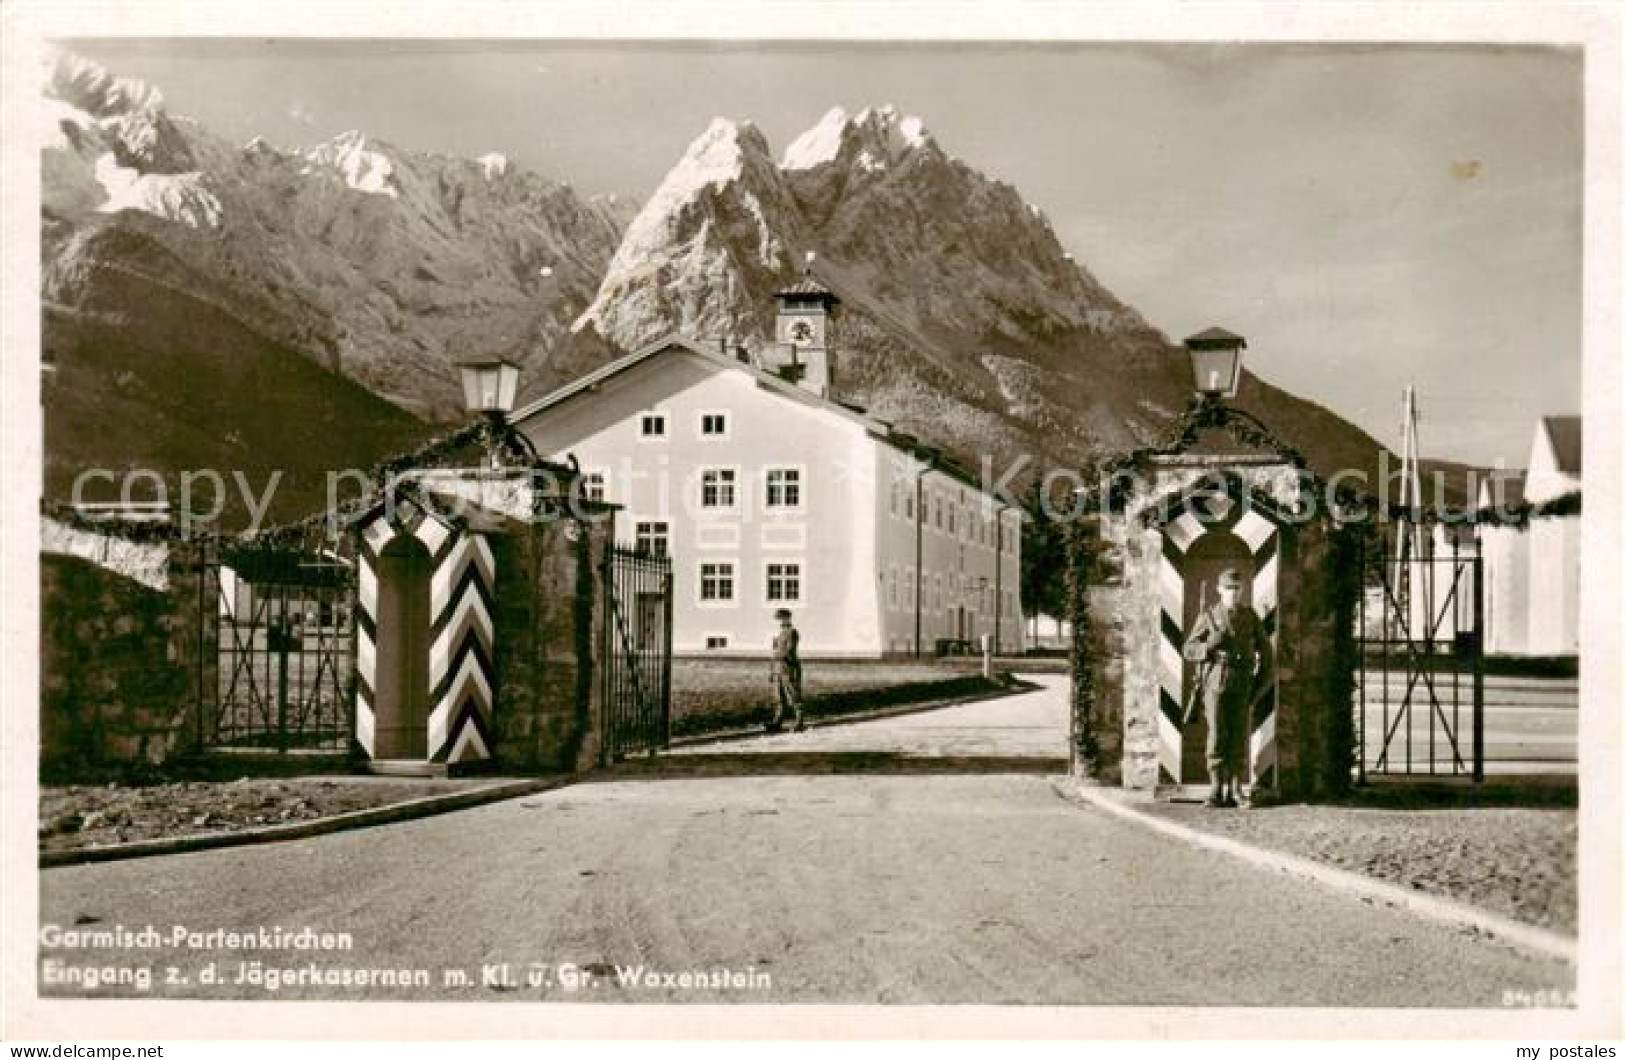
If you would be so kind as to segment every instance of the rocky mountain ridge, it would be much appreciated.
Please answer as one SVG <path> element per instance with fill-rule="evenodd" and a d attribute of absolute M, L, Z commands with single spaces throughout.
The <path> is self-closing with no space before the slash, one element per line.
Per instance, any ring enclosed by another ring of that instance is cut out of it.
<path fill-rule="evenodd" d="M 1095 279 L 1063 246 L 1048 219 L 1011 187 L 948 153 L 920 119 L 886 106 L 851 113 L 835 107 L 776 157 L 759 128 L 719 117 L 704 130 L 639 210 L 612 198 L 587 198 L 494 152 L 472 160 L 414 151 L 353 131 L 306 149 L 226 142 L 194 122 L 169 114 L 160 92 L 65 55 L 47 73 L 42 215 L 47 329 L 168 312 L 170 321 L 141 320 L 149 339 L 179 357 L 191 340 L 186 315 L 201 311 L 230 320 L 229 331 L 307 359 L 420 417 L 451 420 L 462 415 L 454 362 L 460 354 L 506 352 L 525 366 L 523 391 L 535 395 L 667 333 L 760 345 L 771 333 L 775 290 L 797 279 L 810 252 L 819 277 L 843 299 L 836 340 L 840 396 L 949 451 L 974 470 L 987 455 L 1001 468 L 1026 456 L 1029 468 L 1076 464 L 1158 439 L 1190 393 L 1185 354 Z M 1378 444 L 1350 423 L 1249 376 L 1239 399 L 1325 468 L 1371 465 Z"/>
<path fill-rule="evenodd" d="M 97 275 L 105 270 L 141 273 L 160 284 L 177 280 L 165 259 L 178 258 L 190 267 L 184 282 L 200 299 L 231 308 L 252 329 L 360 382 L 405 409 L 434 418 L 459 412 L 454 362 L 462 354 L 503 352 L 527 361 L 550 349 L 595 291 L 628 217 L 627 206 L 610 197 L 584 199 L 571 188 L 490 155 L 478 161 L 413 151 L 353 131 L 304 150 L 280 149 L 259 138 L 237 148 L 192 121 L 170 115 L 160 93 L 68 55 L 56 57 L 45 81 L 48 130 L 44 153 L 45 300 L 78 308 L 97 307 Z"/>
<path fill-rule="evenodd" d="M 760 346 L 771 335 L 774 291 L 794 281 L 809 253 L 817 276 L 843 299 L 837 343 L 839 396 L 947 449 L 972 469 L 988 456 L 1001 468 L 1027 457 L 1028 467 L 1071 466 L 1159 439 L 1191 392 L 1185 353 L 1108 290 L 1064 248 L 1047 217 L 1010 185 L 988 177 L 946 151 L 921 119 L 885 105 L 851 114 L 838 106 L 789 144 L 778 161 L 755 125 L 718 118 L 695 140 L 630 225 L 592 304 L 574 324 L 575 337 L 596 334 L 614 346 L 632 350 L 667 333 Z M 1275 422 L 1323 467 L 1369 466 L 1378 446 L 1369 436 L 1329 413 L 1249 377 L 1239 400 Z"/>

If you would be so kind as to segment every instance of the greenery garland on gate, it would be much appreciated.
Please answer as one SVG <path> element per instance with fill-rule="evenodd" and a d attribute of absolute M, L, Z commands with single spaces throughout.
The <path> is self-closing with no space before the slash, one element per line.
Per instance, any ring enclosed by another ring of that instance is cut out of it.
<path fill-rule="evenodd" d="M 1244 445 L 1269 450 L 1302 474 L 1304 486 L 1331 498 L 1337 509 L 1331 520 L 1328 571 L 1333 612 L 1331 688 L 1325 690 L 1335 703 L 1352 694 L 1358 651 L 1356 621 L 1364 574 L 1357 556 L 1363 541 L 1375 532 L 1375 516 L 1421 525 L 1447 522 L 1525 530 L 1536 519 L 1569 517 L 1582 513 L 1579 490 L 1536 504 L 1525 501 L 1500 509 L 1456 510 L 1381 503 L 1372 494 L 1341 482 L 1333 484 L 1312 471 L 1305 456 L 1251 414 L 1206 396 L 1194 398 L 1172 424 L 1164 443 L 1140 448 L 1095 465 L 1094 486 L 1085 490 L 1066 532 L 1067 616 L 1073 630 L 1068 650 L 1072 673 L 1072 741 L 1078 765 L 1085 777 L 1101 777 L 1107 764 L 1101 760 L 1099 676 L 1102 664 L 1100 640 L 1090 618 L 1088 589 L 1100 570 L 1104 545 L 1099 535 L 1098 516 L 1128 507 L 1128 472 L 1139 472 L 1156 458 L 1182 455 L 1194 446 L 1205 431 L 1224 430 Z M 1346 711 L 1329 711 L 1323 739 L 1334 753 L 1323 757 L 1324 774 L 1313 780 L 1323 790 L 1334 795 L 1347 788 L 1354 749 L 1351 719 Z M 1160 506 L 1150 505 L 1138 514 L 1141 525 L 1153 525 Z M 1278 504 L 1267 492 L 1251 486 L 1251 500 Z M 1340 761 L 1341 748 L 1350 751 L 1349 761 Z"/>
<path fill-rule="evenodd" d="M 1126 472 L 1141 472 L 1154 458 L 1180 456 L 1189 451 L 1207 430 L 1224 430 L 1243 445 L 1270 451 L 1305 476 L 1303 485 L 1331 498 L 1339 512 L 1346 514 L 1338 522 L 1364 521 L 1379 516 L 1398 521 L 1423 524 L 1458 523 L 1525 530 L 1534 519 L 1566 517 L 1581 514 L 1581 495 L 1578 489 L 1541 503 L 1522 501 L 1501 509 L 1452 509 L 1429 505 L 1383 504 L 1368 491 L 1343 482 L 1333 483 L 1312 471 L 1305 456 L 1250 413 L 1205 395 L 1193 398 L 1173 422 L 1162 444 L 1142 447 L 1097 464 L 1094 470 L 1095 486 L 1084 493 L 1084 511 L 1121 511 L 1129 499 Z"/>
<path fill-rule="evenodd" d="M 1098 661 L 1089 606 L 1089 588 L 1094 581 L 1100 547 L 1095 521 L 1079 519 L 1068 525 L 1066 546 L 1069 557 L 1066 584 L 1066 597 L 1071 626 L 1068 656 L 1072 672 L 1070 734 L 1074 757 L 1084 778 L 1098 779 L 1102 776 L 1104 767 L 1098 729 L 1099 704 L 1095 673 Z"/>
<path fill-rule="evenodd" d="M 88 516 L 69 502 L 42 500 L 40 514 L 72 528 L 129 541 L 161 543 L 193 541 L 203 544 L 288 548 L 308 542 L 314 534 L 330 539 L 333 529 L 358 519 L 386 496 L 408 499 L 460 526 L 463 521 L 434 500 L 419 484 L 400 476 L 411 470 L 448 466 L 473 446 L 495 453 L 511 466 L 554 473 L 566 484 L 579 477 L 579 469 L 540 458 L 528 438 L 501 418 L 482 417 L 409 451 L 388 456 L 368 469 L 368 486 L 360 495 L 334 507 L 288 523 L 262 529 L 228 533 L 205 527 L 177 525 L 169 521 L 116 518 L 100 519 Z"/>

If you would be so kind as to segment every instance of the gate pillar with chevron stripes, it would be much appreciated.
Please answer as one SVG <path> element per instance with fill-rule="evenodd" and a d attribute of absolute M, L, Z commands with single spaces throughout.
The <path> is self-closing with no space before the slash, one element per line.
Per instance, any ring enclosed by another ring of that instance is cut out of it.
<path fill-rule="evenodd" d="M 358 563 L 355 740 L 369 759 L 411 760 L 448 765 L 484 760 L 492 757 L 496 631 L 493 618 L 497 573 L 495 556 L 486 535 L 408 501 L 358 524 Z"/>
<path fill-rule="evenodd" d="M 1238 477 L 1225 477 L 1223 490 L 1199 491 L 1179 497 L 1167 510 L 1168 517 L 1161 527 L 1158 572 L 1160 614 L 1158 654 L 1158 762 L 1163 782 L 1174 785 L 1209 782 L 1199 743 L 1189 747 L 1180 723 L 1188 696 L 1194 695 L 1195 667 L 1183 660 L 1184 635 L 1203 606 L 1216 600 L 1215 576 L 1226 567 L 1238 569 L 1244 577 L 1242 600 L 1259 614 L 1268 641 L 1276 638 L 1281 536 L 1279 518 L 1273 505 L 1254 503 Z M 1248 754 L 1242 780 L 1256 787 L 1274 788 L 1276 759 L 1276 672 L 1270 665 L 1259 676 L 1250 700 Z"/>
<path fill-rule="evenodd" d="M 1251 698 L 1242 782 L 1257 797 L 1297 798 L 1329 790 L 1328 778 L 1354 761 L 1346 733 L 1350 674 L 1342 672 L 1350 657 L 1338 648 L 1354 604 L 1339 597 L 1358 583 L 1339 568 L 1338 533 L 1324 506 L 1311 505 L 1303 472 L 1289 457 L 1254 450 L 1250 452 L 1164 452 L 1146 456 L 1129 488 L 1100 517 L 1100 542 L 1107 555 L 1097 569 L 1122 573 L 1090 594 L 1090 615 L 1107 630 L 1106 644 L 1121 657 L 1121 666 L 1100 668 L 1100 702 L 1111 714 L 1102 719 L 1102 747 L 1121 739 L 1120 780 L 1125 787 L 1176 799 L 1207 793 L 1205 718 L 1182 723 L 1196 675 L 1183 658 L 1184 638 L 1200 608 L 1215 599 L 1215 579 L 1227 567 L 1243 574 L 1242 599 L 1260 615 L 1270 648 Z"/>

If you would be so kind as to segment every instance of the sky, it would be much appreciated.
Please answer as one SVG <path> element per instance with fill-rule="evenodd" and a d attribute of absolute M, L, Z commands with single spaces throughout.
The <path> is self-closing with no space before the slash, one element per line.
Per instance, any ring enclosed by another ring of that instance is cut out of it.
<path fill-rule="evenodd" d="M 1577 48 L 1488 46 L 1275 44 L 415 41 L 199 39 L 64 41 L 72 50 L 159 86 L 172 108 L 241 143 L 257 135 L 281 147 L 313 145 L 352 128 L 409 148 L 474 157 L 492 150 L 585 192 L 646 198 L 714 115 L 755 121 L 777 154 L 835 104 L 852 111 L 887 103 L 921 117 L 946 151 L 1012 185 L 1049 216 L 1063 244 L 1093 275 L 1175 340 L 1217 323 L 1248 338 L 1248 366 L 1271 382 L 1326 405 L 1397 448 L 1404 386 L 1416 387 L 1423 456 L 1522 466 L 1537 416 L 1580 411 L 1583 59 Z"/>

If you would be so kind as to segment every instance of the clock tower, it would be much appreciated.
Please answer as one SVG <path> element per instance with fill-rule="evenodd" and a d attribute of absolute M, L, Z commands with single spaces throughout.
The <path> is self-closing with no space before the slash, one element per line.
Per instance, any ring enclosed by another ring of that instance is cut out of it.
<path fill-rule="evenodd" d="M 773 341 L 764 352 L 762 367 L 827 398 L 834 397 L 835 367 L 832 339 L 833 310 L 840 300 L 813 275 L 810 256 L 800 280 L 777 292 L 778 307 Z"/>

